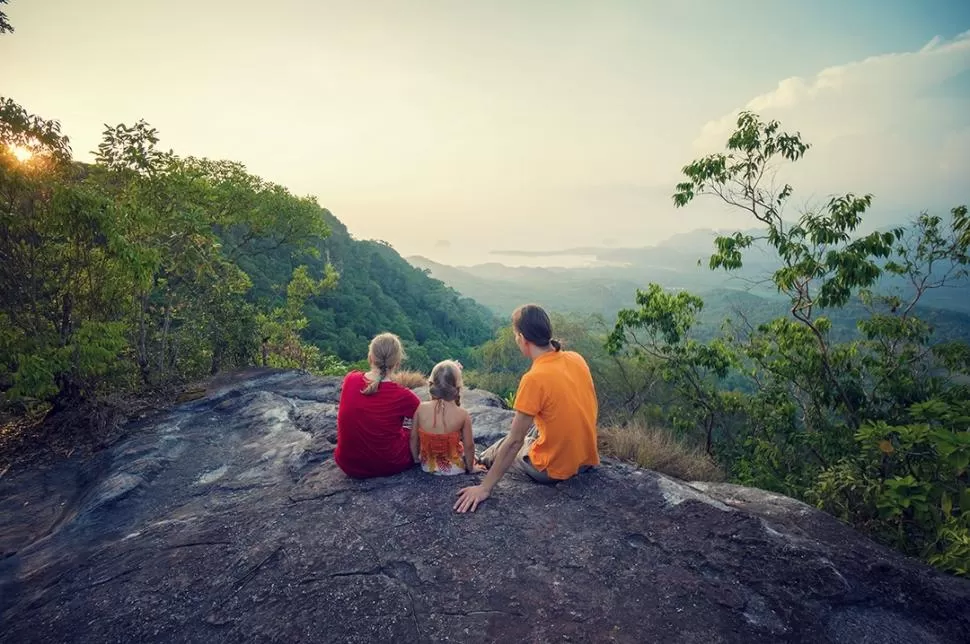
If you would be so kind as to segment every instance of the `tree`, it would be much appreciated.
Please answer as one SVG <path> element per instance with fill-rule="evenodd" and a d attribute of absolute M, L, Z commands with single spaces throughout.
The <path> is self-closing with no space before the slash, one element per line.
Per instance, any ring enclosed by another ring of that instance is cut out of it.
<path fill-rule="evenodd" d="M 9 98 L 0 98 L 0 302 L 0 363 L 4 368 L 0 386 L 8 390 L 7 397 L 32 405 L 54 397 L 71 398 L 91 394 L 105 376 L 118 372 L 117 356 L 124 346 L 123 330 L 115 318 L 126 299 L 124 281 L 132 268 L 123 258 L 130 248 L 116 225 L 117 211 L 113 203 L 79 178 L 70 161 L 70 146 L 58 123 L 33 116 Z"/>
<path fill-rule="evenodd" d="M 15 30 L 9 22 L 6 15 L 4 11 L 0 11 L 0 34 L 5 33 L 13 33 Z M 0 4 L 7 4 L 7 0 L 0 0 Z"/>
<path fill-rule="evenodd" d="M 667 293 L 657 284 L 650 284 L 646 291 L 638 290 L 636 294 L 637 309 L 624 309 L 619 312 L 615 326 L 605 344 L 611 355 L 616 355 L 628 347 L 642 363 L 646 358 L 659 362 L 662 379 L 673 384 L 677 394 L 690 405 L 677 405 L 671 416 L 674 426 L 683 428 L 699 424 L 703 427 L 705 450 L 712 455 L 714 433 L 719 420 L 724 417 L 724 402 L 717 389 L 717 381 L 726 376 L 734 358 L 721 341 L 702 343 L 688 336 L 704 303 L 699 298 L 685 292 Z"/>
<path fill-rule="evenodd" d="M 262 339 L 262 366 L 287 367 L 294 367 L 306 370 L 312 367 L 319 367 L 322 359 L 319 348 L 301 341 L 300 332 L 307 326 L 308 321 L 304 314 L 304 308 L 309 298 L 334 288 L 338 282 L 339 276 L 333 267 L 328 265 L 324 277 L 318 281 L 311 277 L 306 266 L 300 266 L 295 269 L 291 280 L 287 286 L 285 304 L 267 313 L 260 313 L 257 319 L 260 335 Z"/>
<path fill-rule="evenodd" d="M 693 405 L 707 414 L 740 413 L 743 417 L 733 433 L 723 432 L 714 449 L 737 481 L 804 497 L 898 548 L 963 575 L 970 569 L 970 495 L 966 494 L 970 453 L 966 407 L 970 347 L 960 342 L 938 342 L 931 325 L 917 316 L 918 304 L 927 292 L 953 284 L 968 284 L 967 208 L 953 208 L 949 221 L 923 213 L 909 226 L 863 235 L 856 234 L 873 197 L 845 194 L 808 207 L 789 219 L 786 211 L 794 189 L 774 182 L 781 163 L 797 161 L 810 149 L 798 133 L 781 132 L 779 123 L 742 112 L 724 151 L 689 163 L 672 199 L 679 208 L 702 196 L 712 196 L 749 214 L 762 229 L 760 234 L 737 233 L 717 238 L 709 267 L 734 271 L 742 266 L 744 255 L 756 242 L 773 251 L 779 265 L 770 280 L 789 303 L 789 315 L 760 324 L 737 323 L 725 337 L 703 344 L 683 339 L 701 302 L 687 294 L 668 295 L 655 286 L 638 294 L 638 309 L 621 312 L 611 342 L 614 350 L 632 346 L 663 360 L 688 409 Z M 831 314 L 856 301 L 869 309 L 852 337 L 837 339 L 832 332 Z M 730 366 L 751 381 L 746 391 L 718 409 L 711 400 L 727 400 L 712 388 Z M 645 344 L 629 336 L 637 328 L 650 332 L 652 340 Z M 894 293 L 881 293 L 887 278 L 906 288 Z"/>
<path fill-rule="evenodd" d="M 252 281 L 240 263 L 279 248 L 288 257 L 316 253 L 316 244 L 330 233 L 321 209 L 313 199 L 294 197 L 284 188 L 248 174 L 239 164 L 181 157 L 159 148 L 157 131 L 145 122 L 106 127 L 95 166 L 74 163 L 58 123 L 33 116 L 10 99 L 0 99 L 0 365 L 0 387 L 6 402 L 30 406 L 70 406 L 108 392 L 160 386 L 257 361 L 260 314 L 273 318 L 273 306 L 249 300 Z M 287 331 L 294 335 L 305 322 L 297 309 L 336 279 L 334 268 L 323 264 L 324 280 L 311 280 L 305 269 L 296 271 L 279 318 Z M 302 347 L 296 337 L 286 336 L 293 346 Z"/>

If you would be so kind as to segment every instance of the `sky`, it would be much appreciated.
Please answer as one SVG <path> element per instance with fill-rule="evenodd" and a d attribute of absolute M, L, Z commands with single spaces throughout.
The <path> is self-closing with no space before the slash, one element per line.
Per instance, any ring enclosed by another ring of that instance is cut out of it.
<path fill-rule="evenodd" d="M 970 200 L 970 6 L 968 0 L 812 0 L 503 1 L 370 0 L 366 2 L 209 0 L 12 0 L 2 7 L 16 31 L 0 37 L 0 95 L 11 97 L 33 113 L 60 120 L 77 158 L 90 161 L 105 125 L 148 120 L 175 153 L 241 161 L 254 173 L 320 200 L 359 238 L 387 240 L 403 255 L 419 254 L 446 263 L 566 264 L 584 258 L 502 256 L 500 250 L 548 251 L 581 246 L 649 246 L 689 229 L 750 227 L 750 222 L 708 200 L 675 210 L 670 198 L 682 167 L 696 157 L 722 149 L 739 109 L 751 109 L 803 135 L 813 146 L 806 158 L 780 175 L 795 186 L 794 204 L 807 208 L 840 192 L 873 193 L 875 200 L 868 227 L 897 223 L 925 209 L 941 212 Z"/>

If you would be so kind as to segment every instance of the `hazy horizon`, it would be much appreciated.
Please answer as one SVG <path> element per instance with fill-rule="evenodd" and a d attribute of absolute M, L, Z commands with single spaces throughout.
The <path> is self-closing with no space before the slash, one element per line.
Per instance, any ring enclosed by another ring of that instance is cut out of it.
<path fill-rule="evenodd" d="M 401 253 L 458 265 L 504 260 L 494 250 L 539 251 L 530 262 L 543 262 L 542 252 L 593 246 L 647 246 L 693 229 L 749 227 L 751 223 L 707 201 L 676 211 L 670 199 L 680 168 L 695 157 L 721 148 L 738 110 L 746 107 L 802 133 L 814 147 L 790 175 L 798 203 L 845 191 L 875 193 L 870 228 L 898 222 L 925 209 L 943 211 L 970 198 L 970 2 L 936 0 L 788 3 L 691 1 L 624 2 L 352 3 L 283 1 L 277 3 L 102 0 L 94 3 L 13 0 L 3 7 L 17 32 L 0 36 L 0 91 L 36 114 L 60 120 L 78 159 L 90 160 L 104 125 L 145 119 L 158 129 L 164 146 L 180 154 L 239 160 L 254 173 L 320 200 L 359 238 L 385 239 Z"/>

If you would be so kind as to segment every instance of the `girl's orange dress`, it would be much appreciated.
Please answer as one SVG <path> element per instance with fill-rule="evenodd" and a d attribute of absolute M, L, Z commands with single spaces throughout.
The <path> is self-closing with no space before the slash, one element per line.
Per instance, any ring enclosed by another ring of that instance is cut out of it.
<path fill-rule="evenodd" d="M 466 470 L 463 456 L 464 450 L 460 430 L 446 433 L 438 433 L 426 431 L 418 427 L 419 441 L 419 457 L 422 471 L 437 475 L 451 475 L 464 474 Z M 434 426 L 436 426 L 438 413 L 436 408 L 434 416 Z"/>

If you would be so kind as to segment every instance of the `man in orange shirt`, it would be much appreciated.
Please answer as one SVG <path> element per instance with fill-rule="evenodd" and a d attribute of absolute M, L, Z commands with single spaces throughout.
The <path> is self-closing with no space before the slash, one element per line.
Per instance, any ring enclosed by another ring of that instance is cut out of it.
<path fill-rule="evenodd" d="M 479 459 L 490 469 L 482 484 L 459 490 L 459 498 L 454 507 L 457 512 L 475 511 L 478 505 L 488 498 L 493 487 L 510 468 L 540 483 L 552 483 L 567 479 L 599 463 L 596 432 L 597 404 L 595 389 L 588 366 L 582 356 L 575 352 L 563 351 L 558 341 L 552 339 L 551 321 L 543 309 L 535 304 L 517 308 L 512 317 L 516 342 L 521 352 L 533 361 L 530 369 L 521 379 L 515 399 L 515 414 L 509 434 L 488 448 Z"/>

